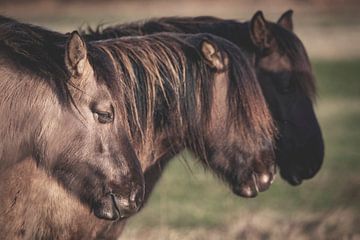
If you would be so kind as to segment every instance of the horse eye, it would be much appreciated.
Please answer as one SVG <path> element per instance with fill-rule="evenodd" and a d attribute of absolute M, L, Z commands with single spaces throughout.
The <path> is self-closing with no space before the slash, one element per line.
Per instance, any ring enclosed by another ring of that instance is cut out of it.
<path fill-rule="evenodd" d="M 109 112 L 97 111 L 93 113 L 95 114 L 95 116 L 99 123 L 104 124 L 113 122 L 114 118 L 113 114 Z"/>
<path fill-rule="evenodd" d="M 292 90 L 292 85 L 291 74 L 285 73 L 281 74 L 280 73 L 278 84 L 279 91 L 282 93 L 287 93 Z"/>
<path fill-rule="evenodd" d="M 287 79 L 283 81 L 282 84 L 281 89 L 283 93 L 286 93 L 290 91 L 291 89 L 291 81 L 288 79 Z"/>

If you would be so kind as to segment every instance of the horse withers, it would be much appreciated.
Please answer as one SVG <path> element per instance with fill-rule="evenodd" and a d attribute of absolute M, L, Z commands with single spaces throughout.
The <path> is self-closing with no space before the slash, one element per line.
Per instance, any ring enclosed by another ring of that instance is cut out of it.
<path fill-rule="evenodd" d="M 0 23 L 0 90 L 0 112 L 2 113 L 0 133 L 0 230 L 2 239 L 36 239 L 69 238 L 66 236 L 93 236 L 96 229 L 76 228 L 78 220 L 85 216 L 91 221 L 97 221 L 106 226 L 110 223 L 101 219 L 118 220 L 135 213 L 141 206 L 144 194 L 144 180 L 138 160 L 131 146 L 127 135 L 122 126 L 114 100 L 113 89 L 106 80 L 97 77 L 89 60 L 86 44 L 76 32 L 70 34 L 65 46 L 61 42 L 65 39 L 62 35 L 27 24 L 23 24 L 1 16 Z M 82 214 L 77 215 L 75 209 L 83 209 Z"/>

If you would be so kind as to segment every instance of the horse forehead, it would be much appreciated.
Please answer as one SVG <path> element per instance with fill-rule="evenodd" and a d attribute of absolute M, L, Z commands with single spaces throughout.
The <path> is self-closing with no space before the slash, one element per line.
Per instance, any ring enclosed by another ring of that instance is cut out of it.
<path fill-rule="evenodd" d="M 286 54 L 281 54 L 279 51 L 275 51 L 269 55 L 264 57 L 259 60 L 258 66 L 263 69 L 270 72 L 290 71 L 292 70 L 291 62 L 289 58 Z"/>
<path fill-rule="evenodd" d="M 90 101 L 97 101 L 102 100 L 106 101 L 111 100 L 113 99 L 113 95 L 111 90 L 104 80 L 99 79 L 92 69 L 91 69 L 82 77 L 81 84 L 79 85 L 75 85 L 71 88 L 71 93 L 75 100 L 84 100 L 86 99 Z"/>

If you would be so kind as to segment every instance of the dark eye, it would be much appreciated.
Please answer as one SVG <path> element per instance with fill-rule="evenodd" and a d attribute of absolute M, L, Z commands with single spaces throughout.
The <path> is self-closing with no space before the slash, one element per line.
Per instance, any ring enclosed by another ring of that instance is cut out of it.
<path fill-rule="evenodd" d="M 112 123 L 114 120 L 114 108 L 112 104 L 106 101 L 94 102 L 90 103 L 90 109 L 94 116 L 95 120 L 102 124 Z"/>
<path fill-rule="evenodd" d="M 290 79 L 284 79 L 282 83 L 281 90 L 282 93 L 288 93 L 291 89 L 291 83 Z"/>
<path fill-rule="evenodd" d="M 104 124 L 113 122 L 114 118 L 113 113 L 109 112 L 101 111 L 95 111 L 94 114 L 99 123 L 100 123 Z"/>

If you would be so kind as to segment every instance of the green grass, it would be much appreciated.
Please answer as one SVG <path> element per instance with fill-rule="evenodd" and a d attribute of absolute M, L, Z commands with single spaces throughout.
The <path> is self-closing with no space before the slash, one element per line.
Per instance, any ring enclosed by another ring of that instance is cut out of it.
<path fill-rule="evenodd" d="M 314 65 L 314 70 L 318 80 L 319 91 L 319 95 L 321 98 L 330 97 L 356 97 L 356 98 L 360 97 L 360 58 L 355 60 L 331 61 L 315 61 L 313 65 Z"/>
<path fill-rule="evenodd" d="M 245 199 L 234 196 L 227 187 L 208 172 L 204 171 L 202 167 L 190 158 L 189 163 L 191 171 L 186 167 L 181 158 L 174 159 L 165 172 L 161 180 L 144 210 L 130 221 L 129 230 L 163 226 L 179 231 L 201 228 L 210 229 L 215 228 L 222 228 L 246 212 L 260 212 L 270 210 L 275 211 L 286 218 L 305 213 L 321 213 L 338 209 L 349 209 L 355 213 L 360 213 L 360 179 L 359 175 L 360 169 L 360 80 L 357 73 L 360 66 L 360 60 L 347 60 L 338 62 L 324 61 L 317 61 L 314 65 L 314 69 L 318 82 L 320 93 L 320 98 L 316 107 L 325 140 L 326 151 L 325 162 L 320 172 L 314 179 L 304 182 L 300 187 L 292 187 L 278 177 L 271 188 L 254 199 Z"/>

